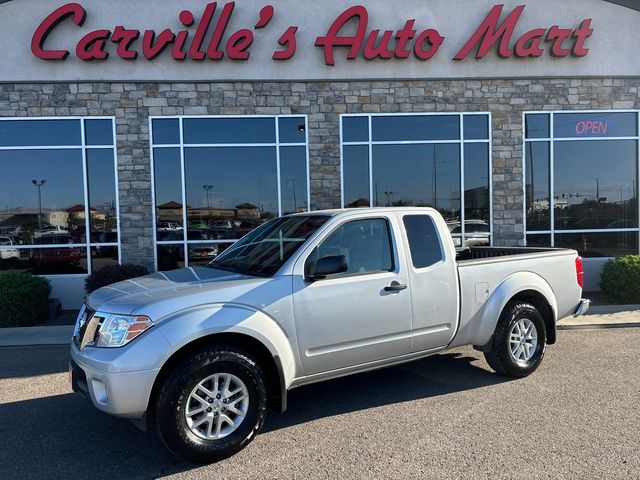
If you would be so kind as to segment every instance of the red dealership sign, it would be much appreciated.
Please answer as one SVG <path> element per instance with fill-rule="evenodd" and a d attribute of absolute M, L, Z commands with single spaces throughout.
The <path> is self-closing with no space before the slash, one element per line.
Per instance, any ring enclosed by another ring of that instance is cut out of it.
<path fill-rule="evenodd" d="M 87 32 L 75 46 L 75 56 L 83 61 L 107 61 L 113 54 L 125 60 L 134 61 L 142 57 L 151 61 L 162 55 L 169 55 L 176 61 L 230 60 L 235 61 L 246 61 L 250 59 L 251 49 L 259 30 L 267 29 L 276 12 L 274 6 L 266 5 L 251 19 L 247 19 L 247 27 L 234 31 L 228 31 L 230 19 L 235 15 L 235 1 L 223 5 L 214 2 L 207 4 L 197 23 L 193 11 L 184 10 L 178 14 L 179 28 L 168 27 L 161 31 L 125 28 L 121 25 Z M 408 19 L 402 28 L 395 30 L 381 30 L 370 25 L 368 10 L 363 6 L 353 6 L 341 13 L 325 33 L 316 38 L 315 46 L 322 49 L 325 63 L 333 67 L 337 52 L 346 51 L 346 59 L 363 58 L 367 60 L 408 59 L 412 57 L 420 61 L 427 61 L 435 56 L 446 39 L 444 33 L 432 28 L 417 27 L 415 19 Z M 557 24 L 547 28 L 536 28 L 515 39 L 514 33 L 525 9 L 524 5 L 516 7 L 502 20 L 504 5 L 494 6 L 453 59 L 459 61 L 474 54 L 479 60 L 495 49 L 500 57 L 536 58 L 547 54 L 557 57 L 583 57 L 587 55 L 586 41 L 593 33 L 590 19 L 586 19 L 576 28 L 560 28 Z M 47 40 L 52 31 L 65 22 L 71 22 L 79 28 L 83 26 L 88 14 L 87 10 L 79 3 L 69 3 L 58 8 L 45 18 L 35 31 L 31 44 L 33 55 L 44 60 L 63 61 L 71 55 L 71 50 L 47 48 Z M 294 57 L 297 49 L 298 26 L 292 24 L 280 35 L 272 56 L 273 60 L 288 60 Z M 345 33 L 347 27 L 356 26 L 356 33 L 349 35 Z"/>

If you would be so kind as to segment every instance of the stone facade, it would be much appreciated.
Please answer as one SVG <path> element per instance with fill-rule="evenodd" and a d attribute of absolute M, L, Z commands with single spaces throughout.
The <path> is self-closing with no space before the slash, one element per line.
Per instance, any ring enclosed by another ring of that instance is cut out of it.
<path fill-rule="evenodd" d="M 340 203 L 340 148 L 339 115 L 345 113 L 453 112 L 492 112 L 493 224 L 495 245 L 523 245 L 522 111 L 534 110 L 640 109 L 640 78 L 610 79 L 564 79 L 536 80 L 374 81 L 336 82 L 160 83 L 0 84 L 0 116 L 30 117 L 45 116 L 116 116 L 120 204 L 122 261 L 153 265 L 152 196 L 149 144 L 149 116 L 172 115 L 256 115 L 297 114 L 308 115 L 312 209 L 338 207 Z"/>

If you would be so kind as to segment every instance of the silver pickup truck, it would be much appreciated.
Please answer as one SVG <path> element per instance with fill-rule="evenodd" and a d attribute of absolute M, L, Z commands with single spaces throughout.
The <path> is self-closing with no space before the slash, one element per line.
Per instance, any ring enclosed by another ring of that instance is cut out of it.
<path fill-rule="evenodd" d="M 254 230 L 214 260 L 207 268 L 191 268 L 155 274 L 106 287 L 92 294 L 79 315 L 71 347 L 71 377 L 74 390 L 83 394 L 100 410 L 154 429 L 170 451 L 191 461 L 209 462 L 224 458 L 245 447 L 261 429 L 269 406 L 284 412 L 289 390 L 307 384 L 414 360 L 454 347 L 470 345 L 483 352 L 489 365 L 500 374 L 521 378 L 534 372 L 544 357 L 546 345 L 556 342 L 556 321 L 566 316 L 584 314 L 590 303 L 582 298 L 583 272 L 581 258 L 572 250 L 479 247 L 456 251 L 446 223 L 436 210 L 426 208 L 389 208 L 305 213 L 275 219 Z"/>

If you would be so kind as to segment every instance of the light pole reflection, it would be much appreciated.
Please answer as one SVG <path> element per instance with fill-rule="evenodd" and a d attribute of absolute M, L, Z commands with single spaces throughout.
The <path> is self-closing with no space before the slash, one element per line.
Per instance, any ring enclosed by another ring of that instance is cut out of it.
<path fill-rule="evenodd" d="M 47 180 L 43 179 L 39 181 L 34 179 L 35 180 L 32 180 L 33 185 L 38 189 L 38 203 L 39 207 L 38 222 L 38 228 L 41 232 L 42 228 L 42 187 L 46 184 Z"/>

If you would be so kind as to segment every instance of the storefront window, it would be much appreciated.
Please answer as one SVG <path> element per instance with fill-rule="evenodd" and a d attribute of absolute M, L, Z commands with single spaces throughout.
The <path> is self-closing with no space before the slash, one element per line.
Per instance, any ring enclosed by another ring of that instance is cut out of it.
<path fill-rule="evenodd" d="M 525 115 L 525 199 L 527 244 L 538 246 L 541 240 L 549 246 L 573 248 L 586 257 L 611 257 L 638 252 L 638 166 L 639 140 L 637 112 L 539 113 Z"/>
<path fill-rule="evenodd" d="M 347 208 L 399 206 L 434 207 L 443 215 L 457 246 L 490 245 L 491 234 L 490 219 L 490 114 L 468 114 L 352 115 L 342 115 L 342 170 L 343 206 Z"/>
<path fill-rule="evenodd" d="M 237 240 L 258 226 L 277 216 L 308 211 L 310 201 L 309 197 L 308 152 L 306 137 L 307 125 L 305 116 L 282 116 L 278 117 L 208 117 L 152 118 L 152 141 L 156 222 L 157 266 L 162 271 L 189 266 L 205 266 Z"/>
<path fill-rule="evenodd" d="M 104 265 L 119 263 L 119 245 L 114 133 L 113 118 L 71 119 L 0 119 L 0 170 L 10 174 L 0 176 L 0 270 L 16 270 L 45 275 L 68 274 L 88 274 Z"/>

